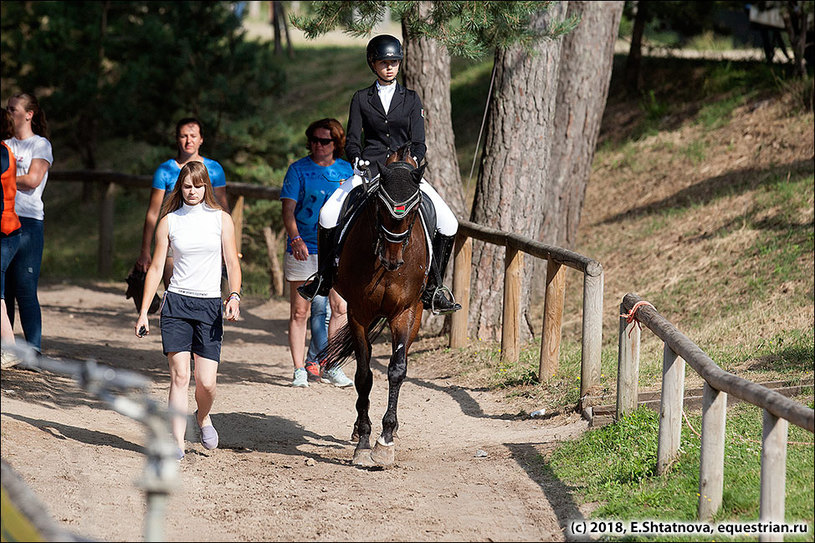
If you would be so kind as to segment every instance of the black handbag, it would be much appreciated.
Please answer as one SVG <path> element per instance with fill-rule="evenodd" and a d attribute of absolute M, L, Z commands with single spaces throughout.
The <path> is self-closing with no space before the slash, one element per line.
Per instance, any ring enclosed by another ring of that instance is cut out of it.
<path fill-rule="evenodd" d="M 143 298 L 146 273 L 137 269 L 135 264 L 126 279 L 128 287 L 126 291 L 126 299 L 133 297 L 137 313 L 140 312 L 142 299 Z M 148 310 L 148 314 L 153 314 L 157 312 L 160 306 L 161 301 L 158 295 L 155 294 Z"/>

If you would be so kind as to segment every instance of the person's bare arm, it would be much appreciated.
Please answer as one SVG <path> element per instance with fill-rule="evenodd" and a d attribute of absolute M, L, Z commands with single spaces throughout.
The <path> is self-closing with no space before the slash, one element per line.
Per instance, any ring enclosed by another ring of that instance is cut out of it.
<path fill-rule="evenodd" d="M 144 287 L 143 297 L 141 303 L 141 308 L 135 328 L 136 335 L 140 337 L 139 330 L 143 326 L 149 335 L 149 329 L 148 310 L 155 294 L 164 274 L 164 268 L 169 242 L 169 230 L 167 217 L 163 217 L 156 228 L 156 244 L 155 251 L 147 270 Z"/>
<path fill-rule="evenodd" d="M 151 263 L 150 249 L 164 197 L 165 191 L 151 187 L 150 199 L 144 222 L 140 253 L 135 266 L 142 271 L 147 271 Z"/>
<path fill-rule="evenodd" d="M 50 167 L 50 163 L 46 160 L 41 158 L 33 158 L 28 173 L 25 175 L 16 177 L 16 182 L 18 190 L 31 190 L 35 189 L 41 184 L 44 177 Z"/>
<path fill-rule="evenodd" d="M 228 213 L 231 213 L 228 203 L 227 193 L 225 185 L 220 187 L 213 187 L 213 191 L 217 201 L 221 205 L 222 209 Z"/>
<path fill-rule="evenodd" d="M 299 236 L 299 232 L 294 214 L 297 203 L 294 199 L 282 198 L 282 217 L 287 234 L 292 241 Z M 296 260 L 305 261 L 309 254 L 308 249 L 301 237 L 291 243 L 292 247 L 292 254 Z"/>
<path fill-rule="evenodd" d="M 234 224 L 231 217 L 228 213 L 224 212 L 222 218 L 222 247 L 223 257 L 226 264 L 230 293 L 239 293 L 237 299 L 231 294 L 226 303 L 226 313 L 225 315 L 228 320 L 237 320 L 240 312 L 239 308 L 241 284 L 242 284 L 242 275 L 239 258 L 237 253 Z"/>

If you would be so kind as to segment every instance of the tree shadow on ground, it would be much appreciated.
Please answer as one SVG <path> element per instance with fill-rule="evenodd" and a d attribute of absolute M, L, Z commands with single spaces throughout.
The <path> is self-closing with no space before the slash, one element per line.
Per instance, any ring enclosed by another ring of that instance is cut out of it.
<path fill-rule="evenodd" d="M 566 484 L 557 477 L 539 451 L 536 445 L 551 446 L 551 444 L 517 443 L 505 443 L 504 445 L 510 450 L 513 458 L 529 477 L 539 485 L 546 496 L 558 520 L 560 526 L 567 541 L 591 541 L 588 537 L 573 534 L 571 528 L 571 522 L 586 520 L 573 497 L 576 487 Z"/>
<path fill-rule="evenodd" d="M 30 425 L 48 434 L 59 441 L 68 439 L 94 446 L 108 446 L 128 451 L 137 452 L 141 454 L 145 452 L 142 446 L 131 442 L 109 433 L 58 423 L 41 419 L 35 419 L 16 414 L 7 413 L 3 415 Z"/>
<path fill-rule="evenodd" d="M 219 448 L 231 450 L 242 453 L 260 452 L 282 454 L 298 458 L 310 458 L 320 462 L 341 465 L 347 465 L 346 461 L 302 450 L 305 445 L 319 445 L 318 450 L 344 451 L 351 445 L 350 441 L 339 439 L 331 435 L 322 435 L 307 430 L 301 425 L 287 418 L 261 413 L 235 412 L 211 414 L 212 421 L 219 433 Z M 192 437 L 188 429 L 187 441 L 194 441 L 198 438 L 194 430 Z"/>

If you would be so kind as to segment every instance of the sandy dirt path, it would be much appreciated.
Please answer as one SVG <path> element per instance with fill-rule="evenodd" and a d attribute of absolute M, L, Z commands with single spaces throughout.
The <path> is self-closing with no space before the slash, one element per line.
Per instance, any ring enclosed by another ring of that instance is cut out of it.
<path fill-rule="evenodd" d="M 396 466 L 386 470 L 365 470 L 351 466 L 355 391 L 321 384 L 298 390 L 290 386 L 292 367 L 287 344 L 287 302 L 244 303 L 242 321 L 227 324 L 213 421 L 220 434 L 220 448 L 208 452 L 197 441 L 197 433 L 188 429 L 187 456 L 181 463 L 178 485 L 170 498 L 165 530 L 169 541 L 366 541 L 564 541 L 566 522 L 583 516 L 566 482 L 535 475 L 530 466 L 540 462 L 538 453 L 585 430 L 587 424 L 575 415 L 560 415 L 547 419 L 520 418 L 497 394 L 458 385 L 450 373 L 412 361 L 400 397 Z M 145 499 L 134 483 L 143 472 L 145 432 L 140 424 L 109 409 L 65 377 L 13 368 L 2 371 L 2 457 L 17 471 L 58 521 L 71 531 L 95 539 L 122 541 L 142 539 Z M 125 285 L 102 283 L 83 287 L 65 284 L 47 285 L 40 290 L 44 314 L 44 352 L 54 358 L 85 360 L 92 358 L 102 364 L 139 371 L 155 381 L 149 395 L 164 403 L 168 389 L 168 374 L 158 332 L 140 341 L 133 336 L 134 305 L 123 296 Z M 377 436 L 386 404 L 388 343 L 375 344 L 371 419 Z M 433 352 L 435 340 L 425 339 L 414 345 L 413 352 Z"/>

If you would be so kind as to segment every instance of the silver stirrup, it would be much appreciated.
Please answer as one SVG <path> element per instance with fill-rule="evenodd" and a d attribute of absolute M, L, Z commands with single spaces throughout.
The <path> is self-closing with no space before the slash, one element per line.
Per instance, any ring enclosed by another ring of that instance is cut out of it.
<path fill-rule="evenodd" d="M 447 286 L 442 285 L 436 288 L 433 293 L 431 297 L 431 312 L 435 315 L 447 314 L 451 314 L 456 311 L 461 309 L 461 305 L 456 302 L 454 296 Z M 452 300 L 452 304 L 453 308 L 448 310 L 443 311 L 435 307 L 435 296 L 441 291 L 442 293 L 446 292 L 449 296 L 450 300 Z"/>
<path fill-rule="evenodd" d="M 317 296 L 321 286 L 323 280 L 319 273 L 320 272 L 315 272 L 297 289 L 299 294 L 305 299 L 310 302 Z M 313 281 L 317 281 L 317 287 L 315 291 L 313 296 L 309 297 L 304 296 L 300 289 L 305 287 L 306 285 L 310 285 Z"/>

